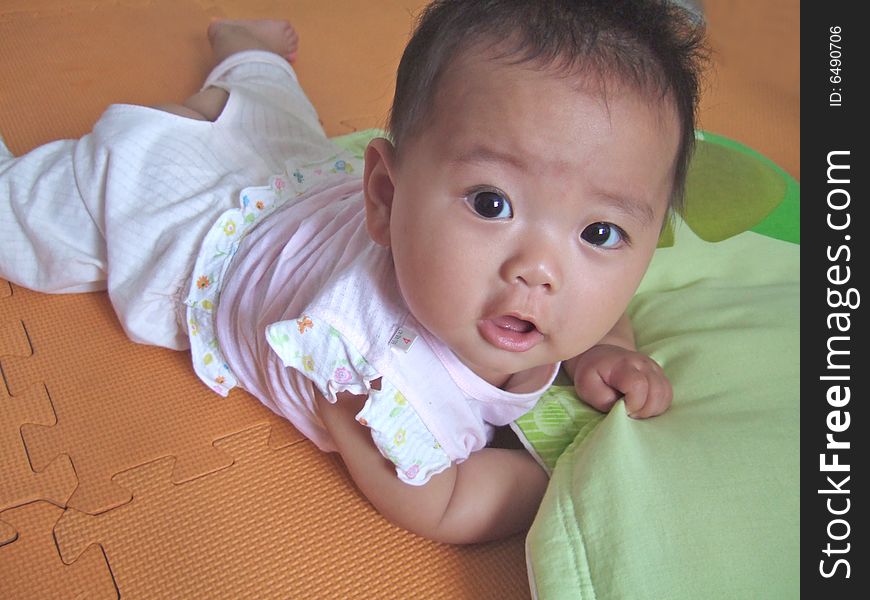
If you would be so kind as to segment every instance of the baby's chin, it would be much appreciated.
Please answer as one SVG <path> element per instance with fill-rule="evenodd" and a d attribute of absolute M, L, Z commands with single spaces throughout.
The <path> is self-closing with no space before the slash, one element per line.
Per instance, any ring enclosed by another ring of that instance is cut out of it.
<path fill-rule="evenodd" d="M 494 365 L 483 363 L 483 364 L 469 360 L 457 354 L 458 357 L 463 364 L 478 377 L 482 379 L 491 385 L 500 388 L 504 387 L 514 373 L 505 370 L 503 365 Z"/>
<path fill-rule="evenodd" d="M 479 377 L 496 387 L 504 389 L 509 383 L 512 377 L 521 373 L 537 368 L 551 365 L 559 361 L 559 359 L 549 360 L 546 355 L 535 356 L 531 353 L 527 353 L 499 351 L 493 351 L 487 347 L 486 352 L 479 353 L 473 358 L 467 358 L 457 354 L 462 363 Z"/>

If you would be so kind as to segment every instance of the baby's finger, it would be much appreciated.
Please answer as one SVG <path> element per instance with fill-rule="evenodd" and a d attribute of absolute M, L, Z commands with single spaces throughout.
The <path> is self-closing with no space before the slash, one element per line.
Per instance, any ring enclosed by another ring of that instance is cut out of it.
<path fill-rule="evenodd" d="M 651 374 L 648 380 L 648 385 L 647 396 L 644 404 L 636 411 L 629 413 L 634 418 L 643 419 L 657 416 L 665 412 L 669 408 L 672 401 L 673 392 L 669 380 L 661 374 Z"/>
<path fill-rule="evenodd" d="M 620 394 L 606 383 L 602 379 L 596 372 L 590 372 L 582 377 L 578 377 L 575 383 L 575 388 L 579 397 L 585 402 L 597 410 L 603 412 L 607 412 L 617 400 Z"/>
<path fill-rule="evenodd" d="M 645 404 L 649 390 L 649 380 L 647 374 L 632 364 L 626 364 L 613 370 L 609 382 L 612 387 L 619 390 L 623 393 L 626 410 L 629 416 L 633 416 L 642 409 Z"/>

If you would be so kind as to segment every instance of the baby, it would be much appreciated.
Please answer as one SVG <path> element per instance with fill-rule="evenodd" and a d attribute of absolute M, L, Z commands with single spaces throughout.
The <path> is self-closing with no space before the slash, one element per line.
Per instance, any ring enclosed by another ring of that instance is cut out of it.
<path fill-rule="evenodd" d="M 217 64 L 202 88 L 182 105 L 109 107 L 87 137 L 50 143 L 16 159 L 0 148 L 0 277 L 45 293 L 106 290 L 125 330 L 134 341 L 191 351 L 196 374 L 219 394 L 240 386 L 293 424 L 322 450 L 339 452 L 360 491 L 392 522 L 432 539 L 459 544 L 494 539 L 528 528 L 547 485 L 546 475 L 526 450 L 492 447 L 493 433 L 532 408 L 563 365 L 582 399 L 603 412 L 624 396 L 627 414 L 640 419 L 661 414 L 671 405 L 671 386 L 655 361 L 637 351 L 625 310 L 647 267 L 669 211 L 678 210 L 694 136 L 702 32 L 687 14 L 665 1 L 523 0 L 436 0 L 425 10 L 401 60 L 387 138 L 373 139 L 361 164 L 327 139 L 291 68 L 297 52 L 297 33 L 284 21 L 214 21 L 208 31 Z"/>

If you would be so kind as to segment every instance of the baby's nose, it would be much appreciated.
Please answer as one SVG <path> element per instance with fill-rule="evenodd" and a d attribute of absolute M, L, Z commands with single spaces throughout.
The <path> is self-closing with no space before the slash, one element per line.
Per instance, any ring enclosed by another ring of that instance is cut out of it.
<path fill-rule="evenodd" d="M 561 281 L 561 276 L 558 265 L 558 257 L 542 248 L 529 248 L 515 254 L 503 264 L 501 275 L 506 282 L 521 284 L 533 289 L 539 288 L 548 293 L 553 293 L 559 289 Z"/>

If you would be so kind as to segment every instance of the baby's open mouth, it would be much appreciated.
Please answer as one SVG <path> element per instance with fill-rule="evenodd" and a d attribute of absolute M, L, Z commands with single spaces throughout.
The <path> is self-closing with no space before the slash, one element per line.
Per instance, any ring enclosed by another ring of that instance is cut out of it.
<path fill-rule="evenodd" d="M 527 333 L 536 328 L 533 323 L 509 315 L 505 315 L 492 320 L 499 327 L 509 330 L 521 333 Z"/>
<path fill-rule="evenodd" d="M 523 352 L 532 348 L 540 342 L 544 337 L 532 322 L 510 315 L 502 315 L 489 319 L 481 320 L 478 325 L 478 329 L 485 340 L 498 348 L 512 352 Z"/>

